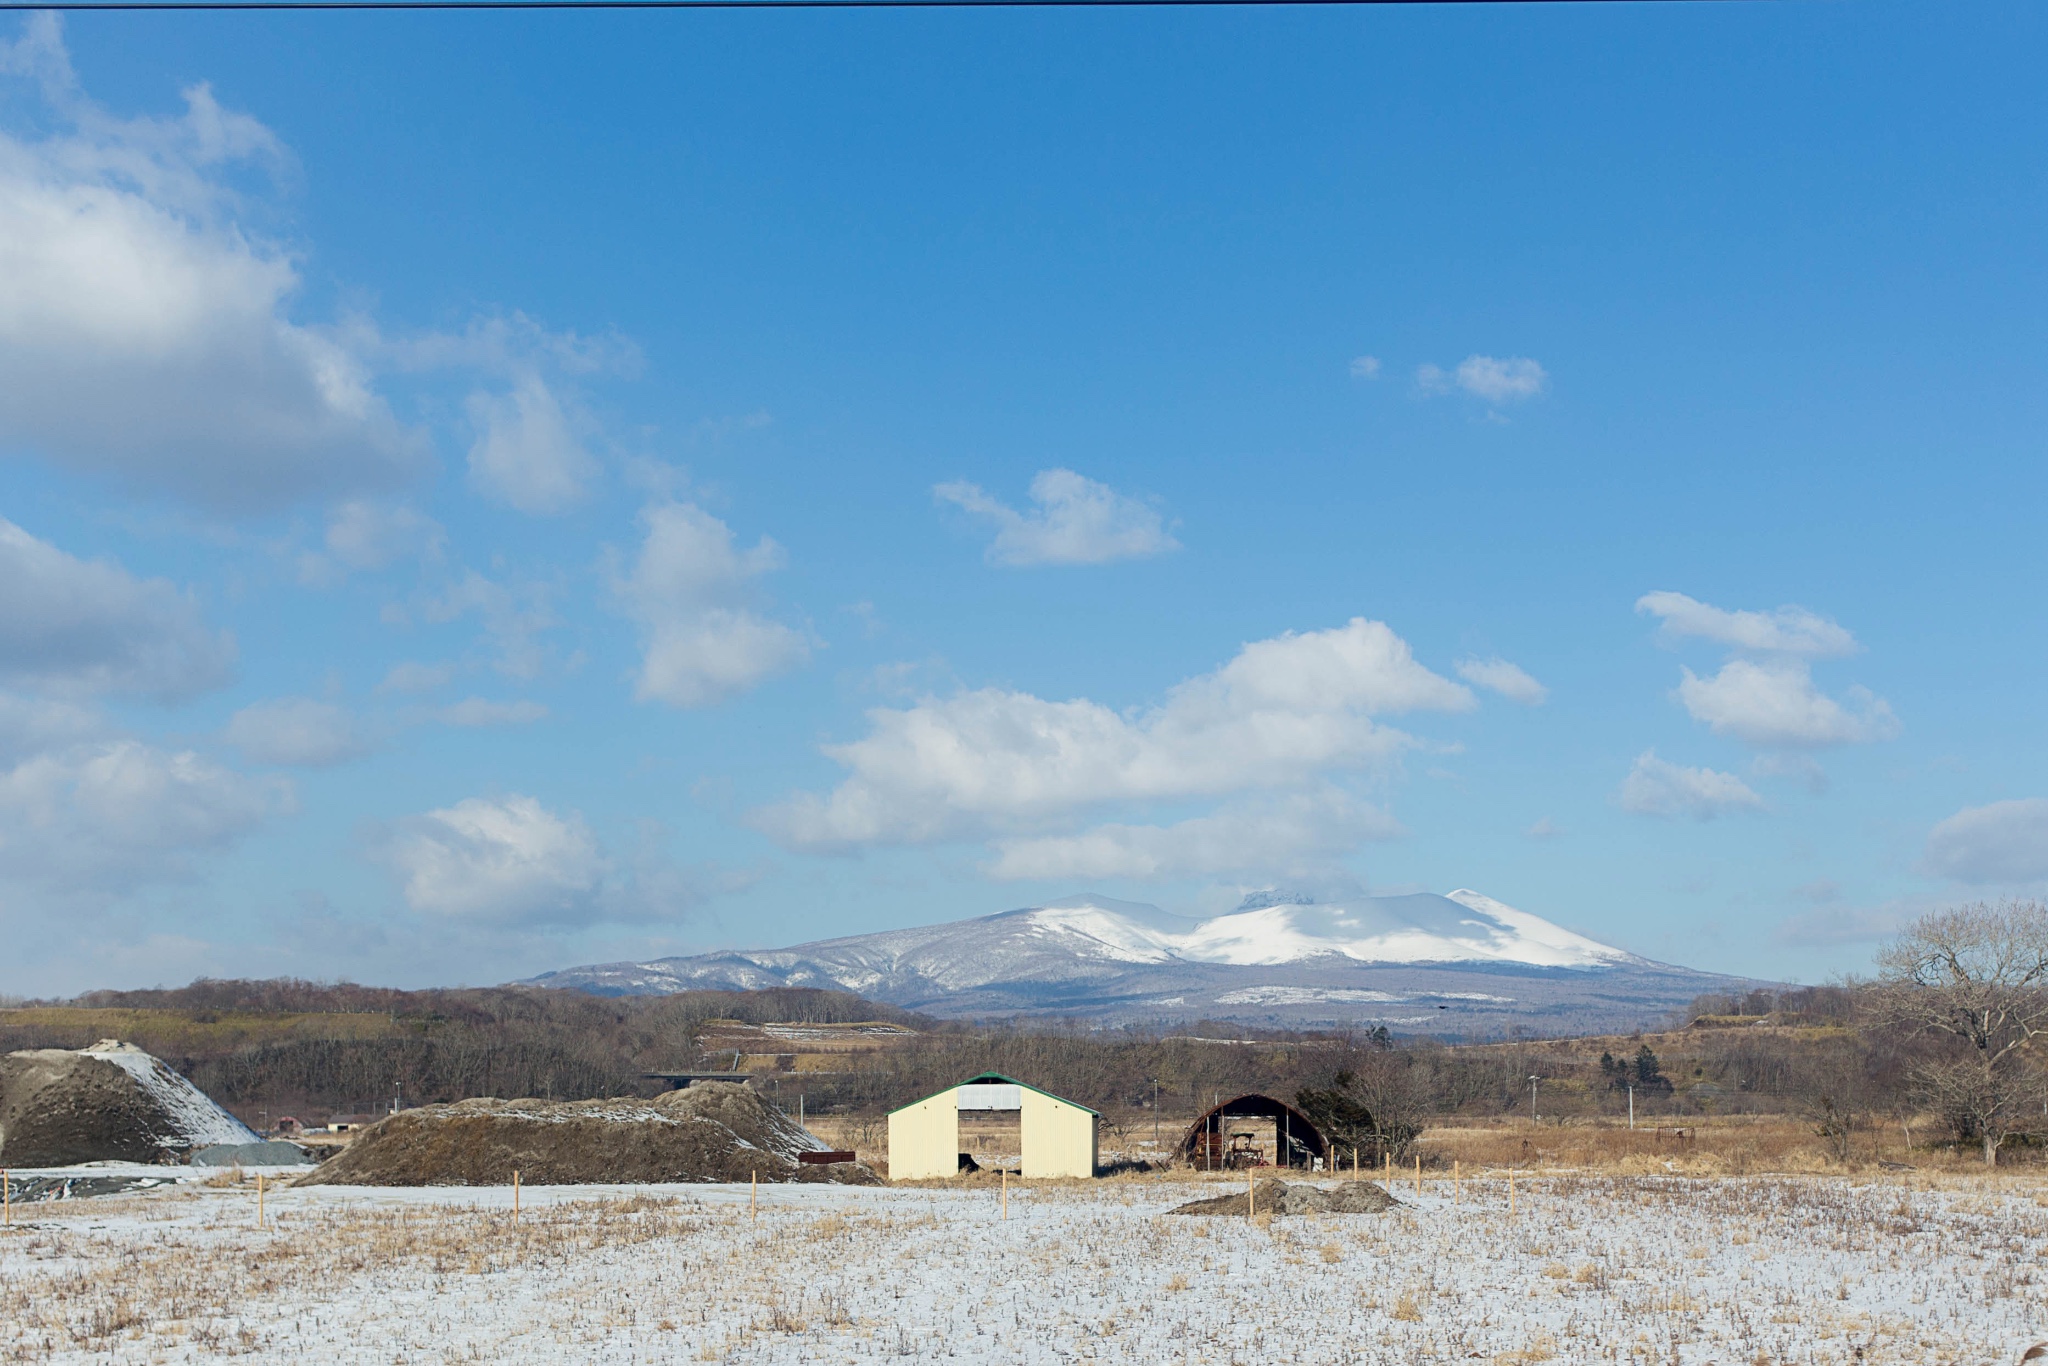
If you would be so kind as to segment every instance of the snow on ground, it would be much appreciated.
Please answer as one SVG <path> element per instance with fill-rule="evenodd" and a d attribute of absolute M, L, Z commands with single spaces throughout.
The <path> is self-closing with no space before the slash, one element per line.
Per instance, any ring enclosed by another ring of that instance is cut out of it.
<path fill-rule="evenodd" d="M 254 1181 L 18 1208 L 0 1246 L 0 1361 L 188 1362 L 252 1352 L 298 1359 L 395 1362 L 842 1362 L 942 1358 L 965 1363 L 1407 1363 L 1437 1360 L 1683 1363 L 2006 1363 L 2048 1330 L 2048 1183 L 2029 1177 L 1924 1179 L 1553 1177 L 1519 1183 L 1512 1215 L 1500 1180 L 1468 1182 L 1457 1207 L 1439 1187 L 1391 1214 L 1247 1220 L 1165 1216 L 1165 1209 L 1227 1185 L 1150 1177 L 1011 1189 L 1007 1222 L 995 1190 L 764 1186 L 754 1218 L 747 1187 L 531 1187 L 515 1224 L 509 1189 L 270 1188 L 259 1232 Z"/>

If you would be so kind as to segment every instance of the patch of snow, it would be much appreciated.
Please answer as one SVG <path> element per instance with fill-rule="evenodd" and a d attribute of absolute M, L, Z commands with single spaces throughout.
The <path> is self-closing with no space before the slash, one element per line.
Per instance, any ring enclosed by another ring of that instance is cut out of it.
<path fill-rule="evenodd" d="M 156 1057 L 133 1045 L 103 1043 L 85 1051 L 87 1055 L 120 1067 L 135 1079 L 140 1089 L 171 1118 L 175 1131 L 157 1136 L 158 1145 L 165 1148 L 183 1148 L 222 1144 L 262 1143 L 261 1137 Z"/>

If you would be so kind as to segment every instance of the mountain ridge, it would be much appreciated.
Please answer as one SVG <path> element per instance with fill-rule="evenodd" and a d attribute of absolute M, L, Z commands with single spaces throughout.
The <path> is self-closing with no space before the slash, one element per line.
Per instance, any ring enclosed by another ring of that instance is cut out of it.
<path fill-rule="evenodd" d="M 1497 1034 L 1522 1029 L 1634 1028 L 1658 1023 L 1701 993 L 1749 986 L 1751 981 L 1662 963 L 1594 940 L 1468 888 L 1445 895 L 1416 893 L 1327 904 L 1300 897 L 1254 897 L 1226 915 L 1195 918 L 1090 894 L 963 920 L 834 938 L 772 950 L 735 950 L 568 968 L 523 983 L 623 996 L 697 989 L 830 988 L 942 1017 L 1067 1016 L 1111 1024 L 1204 1018 L 1289 1027 L 1381 1025 L 1410 1031 Z"/>

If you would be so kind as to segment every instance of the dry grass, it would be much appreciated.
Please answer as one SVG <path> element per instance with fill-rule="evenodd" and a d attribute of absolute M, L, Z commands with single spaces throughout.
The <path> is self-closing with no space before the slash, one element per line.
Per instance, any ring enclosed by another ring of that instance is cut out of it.
<path fill-rule="evenodd" d="M 990 1189 L 777 1188 L 750 1219 L 746 1191 L 655 1191 L 619 1199 L 558 1192 L 523 1212 L 474 1207 L 507 1193 L 459 1190 L 388 1193 L 305 1188 L 275 1198 L 273 1228 L 255 1231 L 252 1188 L 202 1188 L 36 1209 L 34 1223 L 0 1239 L 0 1361 L 196 1362 L 256 1353 L 339 1360 L 860 1362 L 947 1356 L 974 1363 L 1295 1361 L 1309 1366 L 1446 1361 L 1953 1363 L 2007 1361 L 2048 1309 L 2048 1183 L 2022 1172 L 1991 1177 L 1927 1171 L 1867 1180 L 1790 1177 L 1705 1179 L 1587 1172 L 1522 1180 L 1518 1214 L 1507 1215 L 1503 1180 L 1475 1179 L 1454 1211 L 1437 1181 L 1423 1204 L 1379 1216 L 1313 1216 L 1269 1221 L 1164 1219 L 1161 1210 L 1211 1183 L 1183 1178 L 1014 1186 L 1005 1223 Z"/>
<path fill-rule="evenodd" d="M 1884 1163 L 1964 1173 L 1982 1168 L 1972 1155 L 1921 1146 L 1908 1149 L 1900 1129 L 1870 1131 L 1857 1135 L 1850 1163 L 1837 1160 L 1810 1123 L 1788 1116 L 1732 1116 L 1640 1124 L 1634 1131 L 1614 1121 L 1531 1124 L 1525 1119 L 1430 1128 L 1417 1142 L 1432 1176 L 1449 1169 L 1454 1159 L 1468 1170 L 1492 1168 L 1593 1170 L 1626 1174 L 1743 1175 L 1775 1173 L 1821 1174 L 1885 1170 Z"/>

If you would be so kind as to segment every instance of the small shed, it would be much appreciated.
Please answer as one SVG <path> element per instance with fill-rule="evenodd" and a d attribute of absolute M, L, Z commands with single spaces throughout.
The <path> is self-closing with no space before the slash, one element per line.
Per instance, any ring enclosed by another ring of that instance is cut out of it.
<path fill-rule="evenodd" d="M 1303 1113 L 1281 1101 L 1261 1094 L 1244 1094 L 1222 1102 L 1195 1120 L 1180 1143 L 1176 1156 L 1200 1170 L 1214 1170 L 1257 1165 L 1312 1168 L 1319 1162 L 1329 1169 L 1331 1154 L 1328 1140 Z M 1270 1155 L 1260 1146 L 1243 1142 L 1233 1122 L 1272 1123 L 1273 1145 Z"/>
<path fill-rule="evenodd" d="M 972 1159 L 960 1146 L 960 1118 L 962 1111 L 1018 1114 L 1021 1157 L 1019 1175 L 1028 1178 L 1095 1177 L 1099 1153 L 1099 1113 L 1002 1074 L 986 1072 L 897 1109 L 888 1114 L 889 1168 L 891 1179 L 925 1179 L 951 1177 L 970 1165 Z"/>

